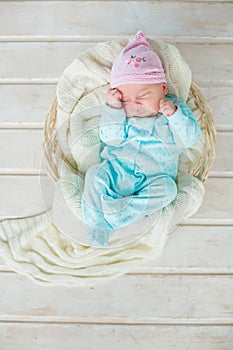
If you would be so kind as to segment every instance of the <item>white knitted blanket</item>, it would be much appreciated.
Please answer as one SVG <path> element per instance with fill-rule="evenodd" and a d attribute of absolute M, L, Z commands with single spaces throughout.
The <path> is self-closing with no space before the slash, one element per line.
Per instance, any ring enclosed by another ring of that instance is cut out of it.
<path fill-rule="evenodd" d="M 6 218 L 0 222 L 0 253 L 8 266 L 18 272 L 26 275 L 39 284 L 54 284 L 85 286 L 105 282 L 125 273 L 134 267 L 139 266 L 148 259 L 154 259 L 160 254 L 166 242 L 169 232 L 184 219 L 194 214 L 200 207 L 204 194 L 204 187 L 201 181 L 190 175 L 196 161 L 200 158 L 204 148 L 204 142 L 202 137 L 194 148 L 186 151 L 180 158 L 178 180 L 177 178 L 178 194 L 175 200 L 160 212 L 140 221 L 136 226 L 131 226 L 131 234 L 124 234 L 124 230 L 115 235 L 109 245 L 100 249 L 95 249 L 85 244 L 84 239 L 79 228 L 81 218 L 80 203 L 85 173 L 90 165 L 99 162 L 99 151 L 101 146 L 98 134 L 98 122 L 105 95 L 109 85 L 110 70 L 112 63 L 119 52 L 132 38 L 128 40 L 111 41 L 99 44 L 85 51 L 68 66 L 63 73 L 58 83 L 56 92 L 58 101 L 56 130 L 59 138 L 59 144 L 61 151 L 57 155 L 59 161 L 59 180 L 56 184 L 56 190 L 52 208 L 47 211 L 28 217 L 12 219 Z M 187 101 L 198 121 L 200 116 L 200 112 L 188 94 L 192 78 L 190 69 L 175 46 L 163 42 L 159 40 L 148 40 L 161 58 L 166 74 L 169 92 Z M 67 157 L 64 161 L 62 154 Z"/>

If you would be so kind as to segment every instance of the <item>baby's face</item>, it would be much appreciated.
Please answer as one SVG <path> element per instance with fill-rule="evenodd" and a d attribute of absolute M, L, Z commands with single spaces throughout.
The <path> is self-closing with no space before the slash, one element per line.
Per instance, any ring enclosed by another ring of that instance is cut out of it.
<path fill-rule="evenodd" d="M 135 116 L 140 117 L 148 117 L 156 115 L 159 111 L 159 103 L 162 98 L 168 93 L 166 83 L 161 83 L 157 84 L 132 84 L 120 85 L 116 88 L 122 95 L 122 100 L 124 109 L 127 117 L 131 117 Z"/>

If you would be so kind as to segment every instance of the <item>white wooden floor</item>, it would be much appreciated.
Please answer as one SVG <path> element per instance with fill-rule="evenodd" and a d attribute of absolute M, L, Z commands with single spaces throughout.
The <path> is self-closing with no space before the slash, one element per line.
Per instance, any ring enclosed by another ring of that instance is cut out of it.
<path fill-rule="evenodd" d="M 206 186 L 206 195 L 203 205 L 197 214 L 183 223 L 170 237 L 163 253 L 157 260 L 148 262 L 120 278 L 100 286 L 91 288 L 43 287 L 37 285 L 27 278 L 12 271 L 0 261 L 0 350 L 84 350 L 88 349 L 169 350 L 233 350 L 233 145 L 233 1 L 64 1 L 0 1 L 0 176 L 0 217 L 36 214 L 44 210 L 40 195 L 39 175 L 42 152 L 43 128 L 44 119 L 55 95 L 56 84 L 65 67 L 83 50 L 99 42 L 113 39 L 119 36 L 133 35 L 139 30 L 144 30 L 148 36 L 161 39 L 177 45 L 192 69 L 194 78 L 207 98 L 212 109 L 217 131 L 217 153 L 215 162 Z M 44 169 L 42 169 L 44 184 L 50 186 Z"/>

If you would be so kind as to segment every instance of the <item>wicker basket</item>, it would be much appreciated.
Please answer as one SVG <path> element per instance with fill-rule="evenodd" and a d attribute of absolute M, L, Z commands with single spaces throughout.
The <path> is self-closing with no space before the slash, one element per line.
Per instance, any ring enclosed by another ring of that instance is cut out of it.
<path fill-rule="evenodd" d="M 192 175 L 196 177 L 205 183 L 214 160 L 215 156 L 216 132 L 214 125 L 212 114 L 211 110 L 205 98 L 202 94 L 197 84 L 192 81 L 189 93 L 189 97 L 193 98 L 196 106 L 201 112 L 199 123 L 201 124 L 201 128 L 204 133 L 205 141 L 205 149 L 203 153 L 203 157 L 199 159 L 193 170 Z M 46 167 L 48 175 L 56 182 L 59 178 L 58 166 L 58 162 L 57 155 L 59 154 L 63 160 L 65 157 L 60 148 L 56 131 L 57 100 L 56 96 L 52 105 L 46 117 L 44 128 L 44 133 L 43 148 L 46 159 Z M 72 164 L 69 165 L 73 168 Z"/>

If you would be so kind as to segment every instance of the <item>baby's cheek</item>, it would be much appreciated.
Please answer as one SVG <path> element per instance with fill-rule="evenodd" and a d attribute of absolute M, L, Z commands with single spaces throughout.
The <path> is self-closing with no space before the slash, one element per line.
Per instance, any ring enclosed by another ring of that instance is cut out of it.
<path fill-rule="evenodd" d="M 158 111 L 160 108 L 160 104 L 159 100 L 155 100 L 157 101 L 150 101 L 150 103 L 148 103 L 148 108 L 152 109 L 153 110 Z"/>

